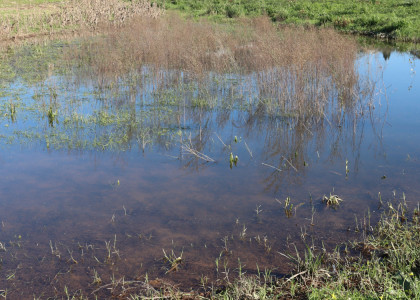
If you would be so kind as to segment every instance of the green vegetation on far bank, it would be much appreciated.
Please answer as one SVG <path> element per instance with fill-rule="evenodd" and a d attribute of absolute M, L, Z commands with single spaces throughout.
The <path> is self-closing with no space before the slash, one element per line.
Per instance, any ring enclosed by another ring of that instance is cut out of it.
<path fill-rule="evenodd" d="M 195 16 L 209 16 L 216 19 L 246 16 L 257 16 L 265 13 L 274 21 L 286 24 L 312 25 L 333 27 L 341 32 L 354 33 L 376 37 L 396 39 L 404 41 L 420 41 L 420 1 L 416 0 L 381 0 L 377 1 L 363 0 L 352 1 L 348 0 L 339 0 L 335 1 L 327 0 L 226 0 L 158 0 L 169 9 L 176 9 Z"/>
<path fill-rule="evenodd" d="M 344 0 L 333 1 L 329 0 L 174 0 L 156 0 L 151 2 L 163 7 L 180 11 L 188 16 L 205 17 L 220 21 L 241 17 L 267 15 L 274 21 L 282 24 L 311 25 L 325 27 L 331 27 L 341 32 L 364 35 L 384 39 L 394 39 L 399 41 L 420 42 L 420 0 L 414 0 L 358 0 L 354 1 Z M 17 1 L 1 1 L 0 6 L 0 23 L 4 29 L 0 35 L 0 39 L 20 37 L 30 34 L 49 34 L 74 29 L 74 24 L 69 24 L 68 15 L 64 16 L 63 11 L 69 10 L 74 12 L 74 7 L 87 7 L 96 9 L 100 16 L 103 10 L 96 7 L 110 6 L 107 1 L 102 0 L 92 5 L 87 5 L 88 0 L 69 0 L 65 1 L 55 0 L 19 0 Z M 135 0 L 112 0 L 111 6 L 118 7 L 131 4 L 144 6 L 147 1 Z M 84 12 L 83 20 L 89 19 L 96 13 Z M 119 18 L 106 16 L 113 22 Z M 88 22 L 78 22 L 83 25 L 92 25 Z"/>

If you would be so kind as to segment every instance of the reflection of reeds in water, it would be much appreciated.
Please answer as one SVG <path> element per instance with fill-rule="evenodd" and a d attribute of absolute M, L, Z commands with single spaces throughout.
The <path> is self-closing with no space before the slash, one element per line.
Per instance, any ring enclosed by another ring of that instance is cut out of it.
<path fill-rule="evenodd" d="M 329 149 L 331 156 L 339 156 L 340 148 L 328 146 L 330 133 L 338 140 L 342 138 L 344 128 L 355 125 L 363 113 L 362 100 L 369 98 L 370 89 L 366 94 L 361 94 L 360 81 L 354 65 L 357 50 L 354 42 L 329 30 L 290 28 L 276 28 L 269 20 L 262 18 L 244 21 L 236 25 L 225 25 L 187 21 L 176 15 L 168 15 L 157 19 L 147 18 L 137 19 L 120 28 L 109 28 L 103 36 L 75 42 L 65 49 L 64 61 L 58 60 L 55 67 L 62 69 L 57 99 L 50 116 L 54 116 L 54 132 L 32 132 L 30 136 L 46 136 L 47 148 L 122 150 L 131 149 L 136 142 L 143 152 L 150 145 L 157 145 L 166 149 L 179 145 L 181 162 L 188 167 L 197 169 L 199 158 L 209 159 L 203 153 L 215 160 L 226 159 L 232 151 L 232 161 L 239 152 L 224 143 L 223 155 L 218 156 L 209 148 L 214 131 L 221 132 L 233 124 L 238 129 L 234 132 L 252 142 L 256 139 L 264 144 L 261 153 L 253 153 L 246 143 L 237 143 L 237 148 L 244 145 L 250 156 L 274 170 L 266 182 L 267 186 L 276 189 L 281 178 L 294 173 L 297 178 L 311 162 L 308 152 Z M 33 97 L 46 103 L 53 90 L 47 90 L 48 85 L 41 84 L 39 93 Z M 82 108 L 80 93 L 83 89 L 87 91 L 90 109 Z M 40 78 L 46 78 L 45 69 L 40 69 Z M 316 142 L 316 150 L 307 145 L 310 141 Z"/>
<path fill-rule="evenodd" d="M 276 28 L 267 18 L 260 18 L 244 21 L 237 25 L 218 25 L 202 22 L 185 21 L 172 14 L 164 18 L 154 19 L 147 18 L 137 19 L 118 31 L 111 30 L 107 36 L 82 43 L 75 52 L 72 48 L 69 58 L 76 58 L 85 71 L 99 82 L 108 82 L 135 72 L 140 73 L 144 66 L 148 66 L 149 76 L 154 77 L 156 88 L 171 82 L 180 82 L 186 78 L 201 79 L 200 86 L 207 85 L 207 90 L 214 89 L 208 85 L 213 83 L 208 76 L 210 71 L 218 74 L 230 72 L 239 75 L 248 74 L 249 88 L 242 86 L 240 92 L 248 102 L 256 106 L 257 110 L 274 111 L 278 109 L 291 114 L 302 113 L 321 116 L 326 112 L 328 101 L 333 93 L 342 104 L 352 100 L 354 86 L 357 81 L 357 76 L 354 70 L 356 47 L 354 42 L 329 30 L 289 28 Z M 162 72 L 162 70 L 178 70 L 178 72 Z"/>
<path fill-rule="evenodd" d="M 205 131 L 214 128 L 209 111 L 217 109 L 216 123 L 220 127 L 225 127 L 232 116 L 231 110 L 239 110 L 244 113 L 240 126 L 247 130 L 260 130 L 269 134 L 272 130 L 265 127 L 278 119 L 288 120 L 287 126 L 300 132 L 292 144 L 278 143 L 279 132 L 267 139 L 268 144 L 274 143 L 283 148 L 274 152 L 283 154 L 283 160 L 296 171 L 305 162 L 303 149 L 298 145 L 300 137 L 321 139 L 313 125 L 323 127 L 327 124 L 331 126 L 344 121 L 343 116 L 347 113 L 355 113 L 360 94 L 358 76 L 354 66 L 356 46 L 353 41 L 330 30 L 291 28 L 278 28 L 265 18 L 241 21 L 238 25 L 222 25 L 184 20 L 173 14 L 157 19 L 144 18 L 133 21 L 117 31 L 112 29 L 104 36 L 84 41 L 70 48 L 66 56 L 69 65 L 76 68 L 75 78 L 80 82 L 90 82 L 96 86 L 105 100 L 116 102 L 114 95 L 130 106 L 129 111 L 148 106 L 159 107 L 161 112 L 171 106 L 171 116 L 159 114 L 154 110 L 151 117 L 134 116 L 135 121 L 151 121 L 143 128 L 169 122 L 166 126 L 177 128 L 190 134 L 188 124 L 200 124 L 196 142 L 191 148 L 201 152 L 204 143 Z M 293 131 L 286 130 L 281 134 L 286 135 L 285 140 L 290 140 Z M 300 153 L 294 159 L 286 153 Z M 275 168 L 283 169 L 276 163 Z M 126 97 L 128 88 L 130 95 Z"/>

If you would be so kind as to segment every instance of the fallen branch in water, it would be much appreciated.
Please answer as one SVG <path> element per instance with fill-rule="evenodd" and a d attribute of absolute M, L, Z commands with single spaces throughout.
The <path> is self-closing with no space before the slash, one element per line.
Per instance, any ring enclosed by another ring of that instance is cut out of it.
<path fill-rule="evenodd" d="M 283 156 L 281 157 L 287 162 L 288 162 L 289 165 L 297 172 L 298 172 L 298 169 L 288 160 Z"/>
<path fill-rule="evenodd" d="M 184 152 L 188 154 L 191 154 L 199 158 L 208 162 L 216 162 L 215 160 L 208 156 L 196 150 L 185 144 L 184 144 L 180 146 Z"/>
<path fill-rule="evenodd" d="M 264 163 L 262 163 L 262 165 L 267 166 L 276 170 L 279 172 L 283 171 L 282 170 L 271 165 Z"/>

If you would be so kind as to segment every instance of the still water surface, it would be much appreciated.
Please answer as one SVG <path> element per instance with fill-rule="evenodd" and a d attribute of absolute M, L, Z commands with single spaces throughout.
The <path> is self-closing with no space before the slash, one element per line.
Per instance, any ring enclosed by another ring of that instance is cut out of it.
<path fill-rule="evenodd" d="M 211 107 L 201 105 L 193 88 L 188 101 L 196 101 L 194 105 L 180 105 L 171 101 L 175 92 L 169 88 L 162 95 L 153 90 L 153 83 L 146 78 L 141 86 L 106 91 L 98 89 L 92 81 L 74 78 L 52 72 L 46 79 L 35 83 L 20 78 L 3 85 L 0 130 L 0 241 L 6 250 L 1 251 L 0 288 L 7 289 L 12 299 L 31 295 L 54 296 L 56 287 L 92 292 L 98 287 L 93 283 L 95 270 L 106 284 L 112 276 L 129 280 L 160 277 L 187 288 L 199 284 L 203 275 L 214 280 L 238 275 L 238 257 L 244 271 L 251 273 L 268 268 L 276 275 L 285 274 L 292 267 L 279 252 L 294 251 L 293 243 L 301 248 L 304 243 L 320 245 L 322 240 L 328 248 L 359 236 L 355 229 L 376 221 L 381 210 L 378 192 L 383 202 L 398 203 L 404 196 L 409 207 L 415 206 L 420 198 L 420 88 L 418 58 L 406 53 L 393 52 L 387 61 L 380 52 L 360 53 L 356 66 L 360 73 L 360 81 L 374 83 L 372 100 L 363 99 L 349 112 L 325 116 L 322 122 L 306 123 L 294 116 L 251 113 L 236 100 L 225 105 L 221 99 L 232 97 L 247 84 L 253 85 L 252 77 L 243 82 L 233 75 L 224 78 L 224 87 L 207 96 L 218 103 Z M 163 260 L 163 249 L 184 260 L 178 271 L 167 273 L 170 265 Z M 327 207 L 320 199 L 331 192 L 344 200 L 337 208 Z M 198 158 L 189 149 L 205 154 L 215 162 Z M 231 153 L 239 158 L 236 165 L 229 161 Z M 49 106 L 56 115 L 48 119 Z M 11 114 L 11 102 L 17 109 Z M 241 94 L 253 93 L 252 88 Z"/>

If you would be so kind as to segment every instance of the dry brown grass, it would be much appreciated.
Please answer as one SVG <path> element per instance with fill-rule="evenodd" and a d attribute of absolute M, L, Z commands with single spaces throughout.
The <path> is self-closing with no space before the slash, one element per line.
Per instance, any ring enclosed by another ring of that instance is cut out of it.
<path fill-rule="evenodd" d="M 134 18 L 123 27 L 109 32 L 106 36 L 85 41 L 76 49 L 71 49 L 69 56 L 70 60 L 76 59 L 83 67 L 85 74 L 100 82 L 111 80 L 132 72 L 141 73 L 142 67 L 146 66 L 150 69 L 154 69 L 157 82 L 164 82 L 170 75 L 172 81 L 182 70 L 184 78 L 186 74 L 197 79 L 204 79 L 211 73 L 234 73 L 238 76 L 249 76 L 249 88 L 257 89 L 260 103 L 267 110 L 280 108 L 284 111 L 292 113 L 305 111 L 312 115 L 316 112 L 320 117 L 324 114 L 332 97 L 348 104 L 354 100 L 357 77 L 354 66 L 357 50 L 356 43 L 352 40 L 327 29 L 283 27 L 278 29 L 268 18 L 261 18 L 242 20 L 236 25 L 221 25 L 203 21 L 199 22 L 183 19 L 177 15 L 171 14 L 161 18 Z M 162 72 L 162 70 L 177 70 L 177 72 Z"/>
<path fill-rule="evenodd" d="M 59 7 L 58 3 L 53 3 L 31 4 L 19 4 L 15 2 L 7 2 L 5 3 L 0 3 L 0 15 L 4 17 L 20 15 L 23 16 L 32 14 L 41 15 L 44 13 L 53 13 L 57 11 Z"/>
<path fill-rule="evenodd" d="M 146 16 L 155 18 L 162 14 L 163 10 L 146 0 L 135 0 L 130 2 L 126 2 L 121 0 L 69 0 L 62 3 L 8 7 L 1 11 L 0 28 L 0 41 L 20 39 L 37 36 L 49 35 L 71 31 L 90 30 L 95 30 L 103 26 L 120 26 L 130 19 L 136 16 Z"/>
<path fill-rule="evenodd" d="M 223 26 L 204 21 L 196 22 L 182 19 L 174 13 L 167 17 L 158 19 L 142 18 L 136 18 L 121 30 L 112 32 L 104 40 L 96 41 L 97 45 L 103 42 L 110 43 L 106 50 L 108 55 L 117 55 L 122 59 L 127 58 L 138 65 L 151 63 L 162 68 L 188 70 L 196 74 L 209 71 L 223 72 L 243 70 L 250 71 L 264 70 L 268 68 L 293 65 L 298 68 L 302 68 L 309 63 L 314 63 L 323 70 L 331 70 L 331 63 L 338 64 L 347 69 L 353 66 L 356 50 L 356 44 L 348 38 L 340 35 L 331 30 L 320 30 L 313 28 L 295 28 L 285 27 L 278 30 L 268 18 L 244 19 L 238 25 L 227 28 Z"/>

